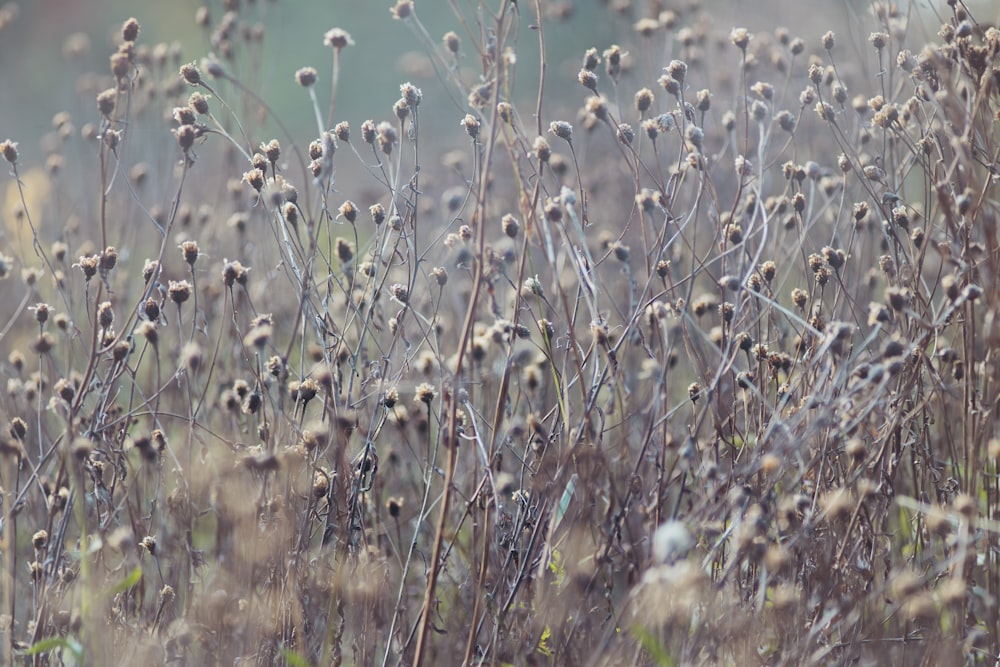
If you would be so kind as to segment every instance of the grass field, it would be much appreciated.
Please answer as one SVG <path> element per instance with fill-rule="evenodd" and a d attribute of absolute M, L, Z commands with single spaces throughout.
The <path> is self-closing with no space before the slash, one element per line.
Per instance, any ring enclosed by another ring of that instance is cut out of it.
<path fill-rule="evenodd" d="M 0 661 L 32 665 L 994 665 L 1000 657 L 1000 417 L 1000 199 L 1000 32 L 978 8 L 942 1 L 919 13 L 894 2 L 842 3 L 835 26 L 816 27 L 802 6 L 762 3 L 660 2 L 531 0 L 451 1 L 447 32 L 429 29 L 411 0 L 384 7 L 385 36 L 361 44 L 348 25 L 302 27 L 301 35 L 325 44 L 323 60 L 289 67 L 276 84 L 258 87 L 274 3 L 226 1 L 198 9 L 183 37 L 202 36 L 198 53 L 145 40 L 139 20 L 106 16 L 116 35 L 104 70 L 50 83 L 76 91 L 72 108 L 36 109 L 51 127 L 40 139 L 2 127 L 0 203 L 0 415 L 7 426 L 0 437 Z M 382 62 L 404 71 L 385 104 L 365 104 Z M 0 9 L 0 36 L 20 28 L 11 3 Z M 82 54 L 78 36 L 53 47 L 71 61 Z M 292 104 L 309 120 L 289 124 L 278 111 Z"/>

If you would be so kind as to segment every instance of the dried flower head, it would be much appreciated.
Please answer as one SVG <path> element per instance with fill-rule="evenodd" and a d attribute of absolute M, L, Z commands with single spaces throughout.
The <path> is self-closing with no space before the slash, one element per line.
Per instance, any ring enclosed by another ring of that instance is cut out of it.
<path fill-rule="evenodd" d="M 504 234 L 510 238 L 516 238 L 520 230 L 520 224 L 516 218 L 511 214 L 508 213 L 503 216 L 501 220 L 501 224 Z"/>
<path fill-rule="evenodd" d="M 179 305 L 185 302 L 190 298 L 192 289 L 191 285 L 187 280 L 175 281 L 171 280 L 168 284 L 168 294 L 171 300 L 178 305 Z"/>
<path fill-rule="evenodd" d="M 140 25 L 137 19 L 133 17 L 125 21 L 122 28 L 122 37 L 125 42 L 136 42 L 140 29 Z"/>
<path fill-rule="evenodd" d="M 535 156 L 538 161 L 543 163 L 547 162 L 551 156 L 551 149 L 544 137 L 539 136 L 535 138 L 533 148 Z"/>
<path fill-rule="evenodd" d="M 731 43 L 743 52 L 746 53 L 749 42 L 752 36 L 746 28 L 739 27 L 733 29 L 730 34 L 730 39 Z"/>
<path fill-rule="evenodd" d="M 0 143 L 0 153 L 9 164 L 15 165 L 18 159 L 17 143 L 14 142 L 8 139 Z"/>
<path fill-rule="evenodd" d="M 556 136 L 567 141 L 572 141 L 573 127 L 570 123 L 563 121 L 554 121 L 550 123 L 549 130 Z"/>
<path fill-rule="evenodd" d="M 405 103 L 409 107 L 414 108 L 418 106 L 422 99 L 422 91 L 411 83 L 407 82 L 400 85 L 400 94 Z"/>
<path fill-rule="evenodd" d="M 437 392 L 433 385 L 425 382 L 419 384 L 415 389 L 415 400 L 420 403 L 423 403 L 429 406 L 432 401 L 436 398 Z"/>
<path fill-rule="evenodd" d="M 407 19 L 413 14 L 414 8 L 412 0 L 398 0 L 395 5 L 390 11 L 394 19 L 401 20 Z"/>
<path fill-rule="evenodd" d="M 387 155 L 391 153 L 395 144 L 397 143 L 397 133 L 393 125 L 385 121 L 378 124 L 375 128 L 378 143 L 381 151 Z M 361 126 L 364 134 L 365 127 Z"/>
<path fill-rule="evenodd" d="M 471 138 L 475 139 L 478 137 L 480 129 L 480 122 L 476 117 L 471 114 L 466 114 L 460 123 Z"/>
<path fill-rule="evenodd" d="M 179 246 L 182 252 L 185 262 L 192 266 L 195 264 L 199 256 L 199 247 L 197 242 L 193 241 L 184 241 Z"/>
<path fill-rule="evenodd" d="M 200 71 L 194 63 L 189 63 L 181 66 L 179 73 L 180 77 L 190 85 L 199 85 L 202 80 Z"/>
<path fill-rule="evenodd" d="M 358 210 L 355 204 L 351 201 L 347 199 L 338 209 L 338 218 L 342 218 L 352 224 L 356 221 Z"/>
<path fill-rule="evenodd" d="M 324 35 L 324 45 L 332 47 L 338 52 L 347 46 L 353 46 L 354 42 L 350 34 L 343 29 L 335 27 L 327 31 Z"/>
<path fill-rule="evenodd" d="M 597 92 L 597 88 L 598 76 L 591 70 L 584 68 L 579 71 L 577 78 L 579 83 L 596 94 Z"/>
<path fill-rule="evenodd" d="M 315 68 L 307 66 L 299 69 L 295 73 L 296 82 L 303 87 L 308 88 L 314 85 L 317 79 L 317 72 Z"/>
<path fill-rule="evenodd" d="M 643 114 L 651 108 L 655 100 L 655 97 L 652 91 L 648 88 L 645 87 L 636 92 L 634 99 L 636 108 L 639 113 Z"/>
<path fill-rule="evenodd" d="M 239 261 L 226 261 L 223 266 L 222 275 L 225 286 L 231 288 L 234 284 L 246 285 L 248 278 L 249 267 L 244 267 Z"/>
<path fill-rule="evenodd" d="M 265 182 L 264 172 L 258 168 L 253 168 L 243 173 L 242 181 L 250 185 L 255 191 L 259 192 L 263 189 Z"/>

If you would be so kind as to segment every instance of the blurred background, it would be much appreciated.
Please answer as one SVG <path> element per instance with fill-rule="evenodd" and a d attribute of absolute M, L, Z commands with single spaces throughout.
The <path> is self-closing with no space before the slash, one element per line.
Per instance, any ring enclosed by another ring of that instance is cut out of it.
<path fill-rule="evenodd" d="M 422 125 L 436 137 L 443 128 L 454 129 L 466 110 L 443 89 L 415 32 L 390 16 L 391 0 L 241 0 L 240 15 L 248 24 L 264 31 L 252 71 L 234 73 L 267 101 L 301 144 L 305 145 L 319 133 L 307 94 L 294 82 L 294 71 L 309 64 L 320 72 L 316 90 L 325 120 L 331 85 L 332 51 L 322 43 L 325 31 L 336 26 L 350 32 L 356 44 L 344 50 L 335 121 L 348 120 L 355 129 L 365 118 L 389 119 L 402 82 L 411 81 L 425 90 Z M 225 12 L 223 0 L 162 2 L 114 0 L 22 0 L 0 9 L 0 136 L 19 141 L 23 163 L 41 166 L 46 156 L 40 140 L 51 131 L 53 114 L 69 110 L 77 127 L 99 120 L 92 92 L 87 89 L 89 72 L 105 74 L 124 20 L 133 15 L 141 22 L 140 46 L 170 45 L 180 62 L 198 61 L 210 52 L 209 30 L 196 25 L 196 10 L 205 3 L 215 23 Z M 812 44 L 828 29 L 836 30 L 843 48 L 863 49 L 872 24 L 868 0 L 831 0 L 823 3 L 770 0 L 542 0 L 548 65 L 544 124 L 577 108 L 585 96 L 575 79 L 583 51 L 592 46 L 601 51 L 617 41 L 625 47 L 638 39 L 632 27 L 636 20 L 668 8 L 682 13 L 697 7 L 728 26 L 744 26 L 755 32 L 771 32 L 781 24 Z M 539 53 L 534 2 L 521 0 L 514 101 L 530 103 L 537 95 Z M 456 17 L 456 8 L 473 30 L 479 13 L 499 7 L 499 0 L 479 4 L 469 0 L 417 0 L 416 9 L 431 38 L 439 43 L 444 32 L 467 30 Z M 933 37 L 949 8 L 945 0 L 897 3 L 902 11 L 915 14 L 910 27 Z M 997 21 L 1000 6 L 988 0 L 964 2 L 979 22 Z M 460 52 L 463 81 L 474 82 L 480 69 L 476 53 Z M 257 140 L 281 135 L 265 121 Z M 131 128 L 140 132 L 168 132 L 171 125 L 165 120 L 161 128 Z M 338 174 L 338 179 L 351 179 L 351 174 Z"/>

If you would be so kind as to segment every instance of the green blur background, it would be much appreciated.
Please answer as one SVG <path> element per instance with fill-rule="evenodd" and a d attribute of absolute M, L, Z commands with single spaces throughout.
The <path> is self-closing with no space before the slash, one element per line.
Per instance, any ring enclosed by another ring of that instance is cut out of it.
<path fill-rule="evenodd" d="M 466 111 L 451 100 L 434 74 L 420 42 L 406 25 L 390 17 L 391 0 L 258 0 L 242 2 L 240 14 L 248 24 L 265 26 L 260 67 L 254 72 L 234 72 L 269 103 L 302 146 L 317 136 L 316 121 L 307 93 L 294 82 L 294 71 L 309 64 L 320 73 L 315 88 L 325 122 L 331 91 L 332 50 L 323 44 L 324 32 L 336 26 L 348 31 L 356 43 L 343 51 L 335 121 L 348 120 L 355 132 L 364 119 L 389 119 L 402 82 L 411 81 L 422 88 L 426 97 L 421 120 L 422 136 L 437 137 L 447 127 L 450 135 L 460 135 L 459 122 Z M 30 166 L 45 162 L 39 140 L 52 130 L 51 118 L 59 111 L 69 111 L 77 127 L 99 119 L 92 95 L 76 94 L 76 80 L 87 72 L 108 73 L 108 56 L 114 51 L 123 21 L 133 15 L 142 25 L 138 44 L 151 47 L 160 42 L 180 44 L 183 62 L 198 61 L 211 50 L 207 31 L 196 25 L 195 14 L 202 2 L 190 0 L 168 2 L 105 0 L 21 0 L 18 19 L 0 35 L 0 136 L 20 142 L 21 161 Z M 571 22 L 545 22 L 554 105 L 567 108 L 584 99 L 578 90 L 567 104 L 564 94 L 572 88 L 582 52 L 589 46 L 605 49 L 614 37 L 628 30 L 632 19 L 621 18 L 612 25 L 607 22 L 607 10 L 590 1 L 577 9 Z M 447 0 L 417 0 L 417 14 L 435 42 L 451 29 L 463 36 L 463 80 L 475 83 L 480 63 Z M 520 31 L 517 42 L 518 70 L 516 97 L 533 101 L 538 86 L 538 35 L 528 25 L 535 22 L 533 9 L 522 0 Z M 91 46 L 86 56 L 69 63 L 63 55 L 63 43 L 74 33 L 88 34 Z M 471 26 L 476 22 L 476 4 L 457 0 Z M 283 138 L 272 124 L 266 124 L 255 139 Z M 206 2 L 215 23 L 224 13 L 221 0 Z M 168 132 L 171 124 L 150 130 Z M 236 95 L 230 89 L 228 99 L 234 104 Z"/>
<path fill-rule="evenodd" d="M 322 44 L 327 29 L 340 26 L 352 35 L 356 44 L 344 50 L 335 121 L 347 120 L 355 130 L 365 118 L 389 119 L 402 82 L 411 81 L 425 90 L 421 136 L 457 143 L 463 139 L 457 125 L 466 110 L 452 100 L 431 70 L 423 48 L 409 28 L 389 15 L 393 0 L 242 0 L 240 14 L 248 24 L 265 26 L 261 64 L 255 72 L 238 72 L 274 109 L 302 146 L 317 136 L 316 121 L 306 93 L 294 83 L 294 71 L 309 64 L 320 72 L 316 90 L 325 121 L 329 100 L 332 50 Z M 86 72 L 106 73 L 124 19 L 134 15 L 143 27 L 138 44 L 179 43 L 185 62 L 200 60 L 210 49 L 207 32 L 195 24 L 195 13 L 201 4 L 207 5 L 215 22 L 224 14 L 222 1 L 20 0 L 18 18 L 0 34 L 0 137 L 19 141 L 22 161 L 31 167 L 45 162 L 40 140 L 51 128 L 53 114 L 69 110 L 77 127 L 99 120 L 92 95 L 82 96 L 75 93 L 77 79 Z M 814 45 L 828 28 L 837 31 L 840 38 L 863 43 L 868 34 L 844 34 L 853 26 L 873 26 L 868 0 L 660 0 L 634 0 L 628 12 L 610 12 L 607 0 L 540 0 L 544 13 L 562 5 L 574 8 L 569 21 L 544 20 L 548 64 L 543 127 L 555 118 L 569 119 L 586 96 L 574 79 L 584 50 L 592 46 L 601 51 L 617 41 L 625 45 L 638 39 L 630 28 L 636 19 L 649 15 L 654 6 L 681 10 L 697 4 L 726 27 L 744 26 L 753 31 L 771 31 L 781 24 Z M 452 6 L 457 7 L 474 29 L 481 4 L 472 0 L 416 0 L 416 12 L 435 42 L 451 29 L 463 36 L 462 66 L 464 82 L 474 83 L 480 66 Z M 534 0 L 519 0 L 520 19 L 516 45 L 518 67 L 514 100 L 523 113 L 533 109 L 537 92 L 539 55 Z M 945 0 L 912 2 L 920 27 L 932 40 L 941 19 L 949 13 Z M 63 42 L 74 33 L 88 34 L 91 46 L 86 56 L 68 63 L 63 56 Z M 967 3 L 978 21 L 997 21 L 1000 3 L 982 0 Z M 273 125 L 265 125 L 255 139 L 282 137 Z M 169 124 L 143 131 L 169 132 Z M 482 3 L 495 11 L 501 0 Z"/>

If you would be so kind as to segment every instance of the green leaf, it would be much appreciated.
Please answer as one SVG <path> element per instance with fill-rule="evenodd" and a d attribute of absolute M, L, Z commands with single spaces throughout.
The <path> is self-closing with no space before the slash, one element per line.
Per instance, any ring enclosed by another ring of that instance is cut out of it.
<path fill-rule="evenodd" d="M 290 649 L 283 649 L 281 652 L 283 659 L 292 667 L 312 667 L 311 663 L 309 663 L 307 659 L 297 652 Z"/>
<path fill-rule="evenodd" d="M 555 655 L 547 643 L 551 636 L 551 629 L 547 625 L 543 630 L 538 642 L 536 649 L 538 651 L 547 657 L 551 658 Z"/>
<path fill-rule="evenodd" d="M 60 648 L 68 650 L 75 657 L 78 662 L 83 660 L 83 647 L 78 641 L 71 637 L 51 637 L 39 641 L 30 647 L 23 655 L 36 655 L 54 650 Z"/>
<path fill-rule="evenodd" d="M 635 627 L 631 631 L 637 638 L 645 651 L 646 651 L 659 667 L 675 667 L 675 662 L 670 656 L 660 642 L 648 631 L 642 627 Z"/>
<path fill-rule="evenodd" d="M 554 534 L 555 530 L 563 519 L 569 507 L 573 497 L 578 476 L 575 472 L 570 478 L 558 503 L 551 528 L 549 533 Z"/>
<path fill-rule="evenodd" d="M 106 591 L 105 590 L 105 595 L 109 597 L 125 591 L 136 585 L 142 579 L 142 570 L 140 566 L 136 566 L 128 575 L 126 578 Z"/>

